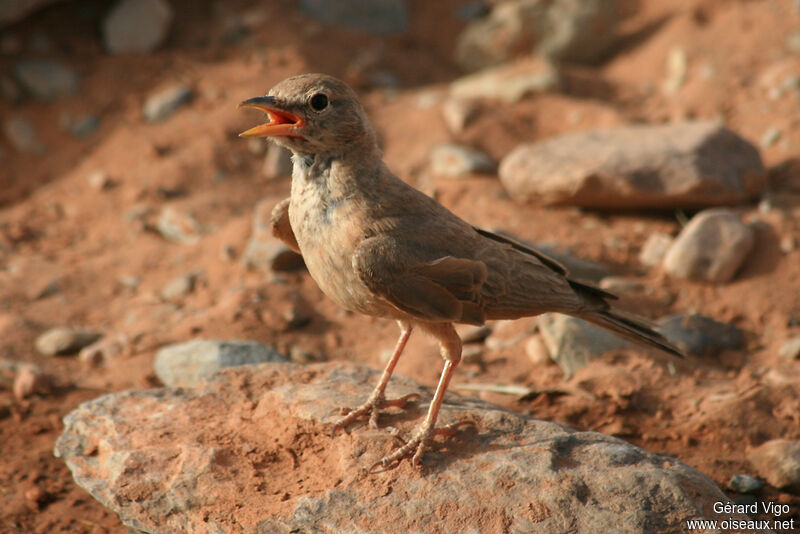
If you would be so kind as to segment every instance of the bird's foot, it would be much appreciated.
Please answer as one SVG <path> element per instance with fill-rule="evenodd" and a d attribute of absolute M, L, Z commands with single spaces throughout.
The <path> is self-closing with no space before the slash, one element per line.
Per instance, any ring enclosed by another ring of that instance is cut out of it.
<path fill-rule="evenodd" d="M 436 436 L 442 436 L 449 437 L 455 434 L 464 426 L 469 426 L 476 427 L 476 423 L 471 420 L 465 420 L 442 427 L 434 428 L 433 425 L 427 425 L 424 423 L 408 442 L 388 456 L 386 456 L 371 466 L 369 470 L 370 473 L 374 472 L 375 468 L 379 466 L 385 470 L 396 463 L 399 464 L 404 458 L 411 457 L 411 463 L 415 468 L 421 464 L 422 457 L 430 442 Z"/>
<path fill-rule="evenodd" d="M 330 436 L 334 436 L 337 430 L 342 429 L 346 431 L 347 427 L 353 422 L 369 413 L 369 426 L 376 429 L 379 428 L 377 420 L 381 408 L 392 407 L 404 408 L 409 404 L 420 400 L 421 396 L 416 393 L 406 395 L 397 399 L 385 399 L 383 393 L 376 391 L 370 397 L 363 405 L 355 409 L 351 410 L 344 409 L 344 417 L 334 425 Z"/>

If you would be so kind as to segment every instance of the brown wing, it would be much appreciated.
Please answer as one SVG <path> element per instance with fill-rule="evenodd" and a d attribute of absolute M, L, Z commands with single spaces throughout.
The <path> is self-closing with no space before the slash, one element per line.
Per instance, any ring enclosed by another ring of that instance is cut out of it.
<path fill-rule="evenodd" d="M 362 282 L 374 293 L 382 297 L 399 309 L 415 317 L 428 321 L 444 321 L 483 324 L 485 319 L 481 304 L 481 288 L 487 277 L 487 268 L 483 262 L 449 256 L 443 257 L 433 261 L 406 266 L 399 263 L 400 255 L 390 253 L 378 244 L 366 240 L 357 250 L 353 259 L 353 266 Z"/>
<path fill-rule="evenodd" d="M 299 254 L 301 253 L 295 236 L 290 224 L 288 209 L 289 208 L 290 198 L 287 198 L 277 204 L 273 209 L 271 216 L 272 234 L 282 241 L 294 251 Z"/>

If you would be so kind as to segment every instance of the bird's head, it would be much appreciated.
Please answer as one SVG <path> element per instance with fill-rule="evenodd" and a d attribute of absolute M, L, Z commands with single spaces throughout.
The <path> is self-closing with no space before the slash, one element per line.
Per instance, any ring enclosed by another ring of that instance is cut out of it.
<path fill-rule="evenodd" d="M 327 154 L 345 151 L 349 148 L 367 143 L 374 145 L 375 137 L 366 115 L 355 94 L 345 83 L 331 76 L 320 74 L 305 74 L 283 80 L 273 87 L 266 96 L 251 98 L 240 103 L 240 107 L 251 107 L 266 112 L 270 121 L 254 127 L 239 134 L 240 137 L 269 137 L 294 152 L 313 154 Z"/>

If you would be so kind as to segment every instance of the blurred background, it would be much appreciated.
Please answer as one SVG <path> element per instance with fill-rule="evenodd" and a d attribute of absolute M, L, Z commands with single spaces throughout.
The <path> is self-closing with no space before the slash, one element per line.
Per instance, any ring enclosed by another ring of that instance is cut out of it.
<path fill-rule="evenodd" d="M 66 412 L 101 393 L 183 383 L 179 372 L 153 368 L 157 350 L 197 338 L 259 341 L 298 363 L 347 359 L 380 368 L 397 335 L 394 323 L 345 313 L 323 297 L 297 258 L 269 236 L 270 208 L 289 193 L 291 165 L 286 154 L 262 140 L 241 140 L 237 134 L 264 119 L 257 111 L 236 109 L 239 101 L 257 96 L 285 77 L 309 71 L 339 76 L 357 91 L 379 135 L 387 164 L 395 173 L 478 226 L 504 231 L 553 254 L 577 276 L 621 295 L 623 306 L 658 321 L 692 356 L 681 363 L 620 345 L 550 317 L 460 331 L 471 338 L 456 380 L 492 402 L 543 418 L 622 437 L 651 451 L 670 454 L 709 475 L 732 497 L 754 495 L 797 506 L 799 482 L 768 471 L 753 450 L 788 458 L 800 454 L 800 251 L 800 3 L 795 0 L 304 0 L 225 1 L 149 0 L 0 1 L 0 489 L 0 530 L 32 532 L 125 532 L 118 519 L 78 488 L 52 450 Z M 435 343 L 414 337 L 397 371 L 434 386 L 439 373 Z M 758 483 L 730 487 L 735 474 L 751 474 Z M 563 339 L 581 340 L 565 353 Z M 586 389 L 599 403 L 571 392 Z M 520 387 L 508 395 L 496 384 Z"/>

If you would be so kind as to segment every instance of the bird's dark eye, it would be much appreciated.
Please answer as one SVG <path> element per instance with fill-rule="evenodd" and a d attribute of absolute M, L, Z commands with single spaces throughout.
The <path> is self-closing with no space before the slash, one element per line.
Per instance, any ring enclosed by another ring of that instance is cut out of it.
<path fill-rule="evenodd" d="M 321 93 L 316 93 L 318 94 L 313 95 L 310 101 L 311 106 L 314 110 L 318 111 L 322 111 L 327 107 L 329 102 L 328 98 L 325 94 Z"/>

